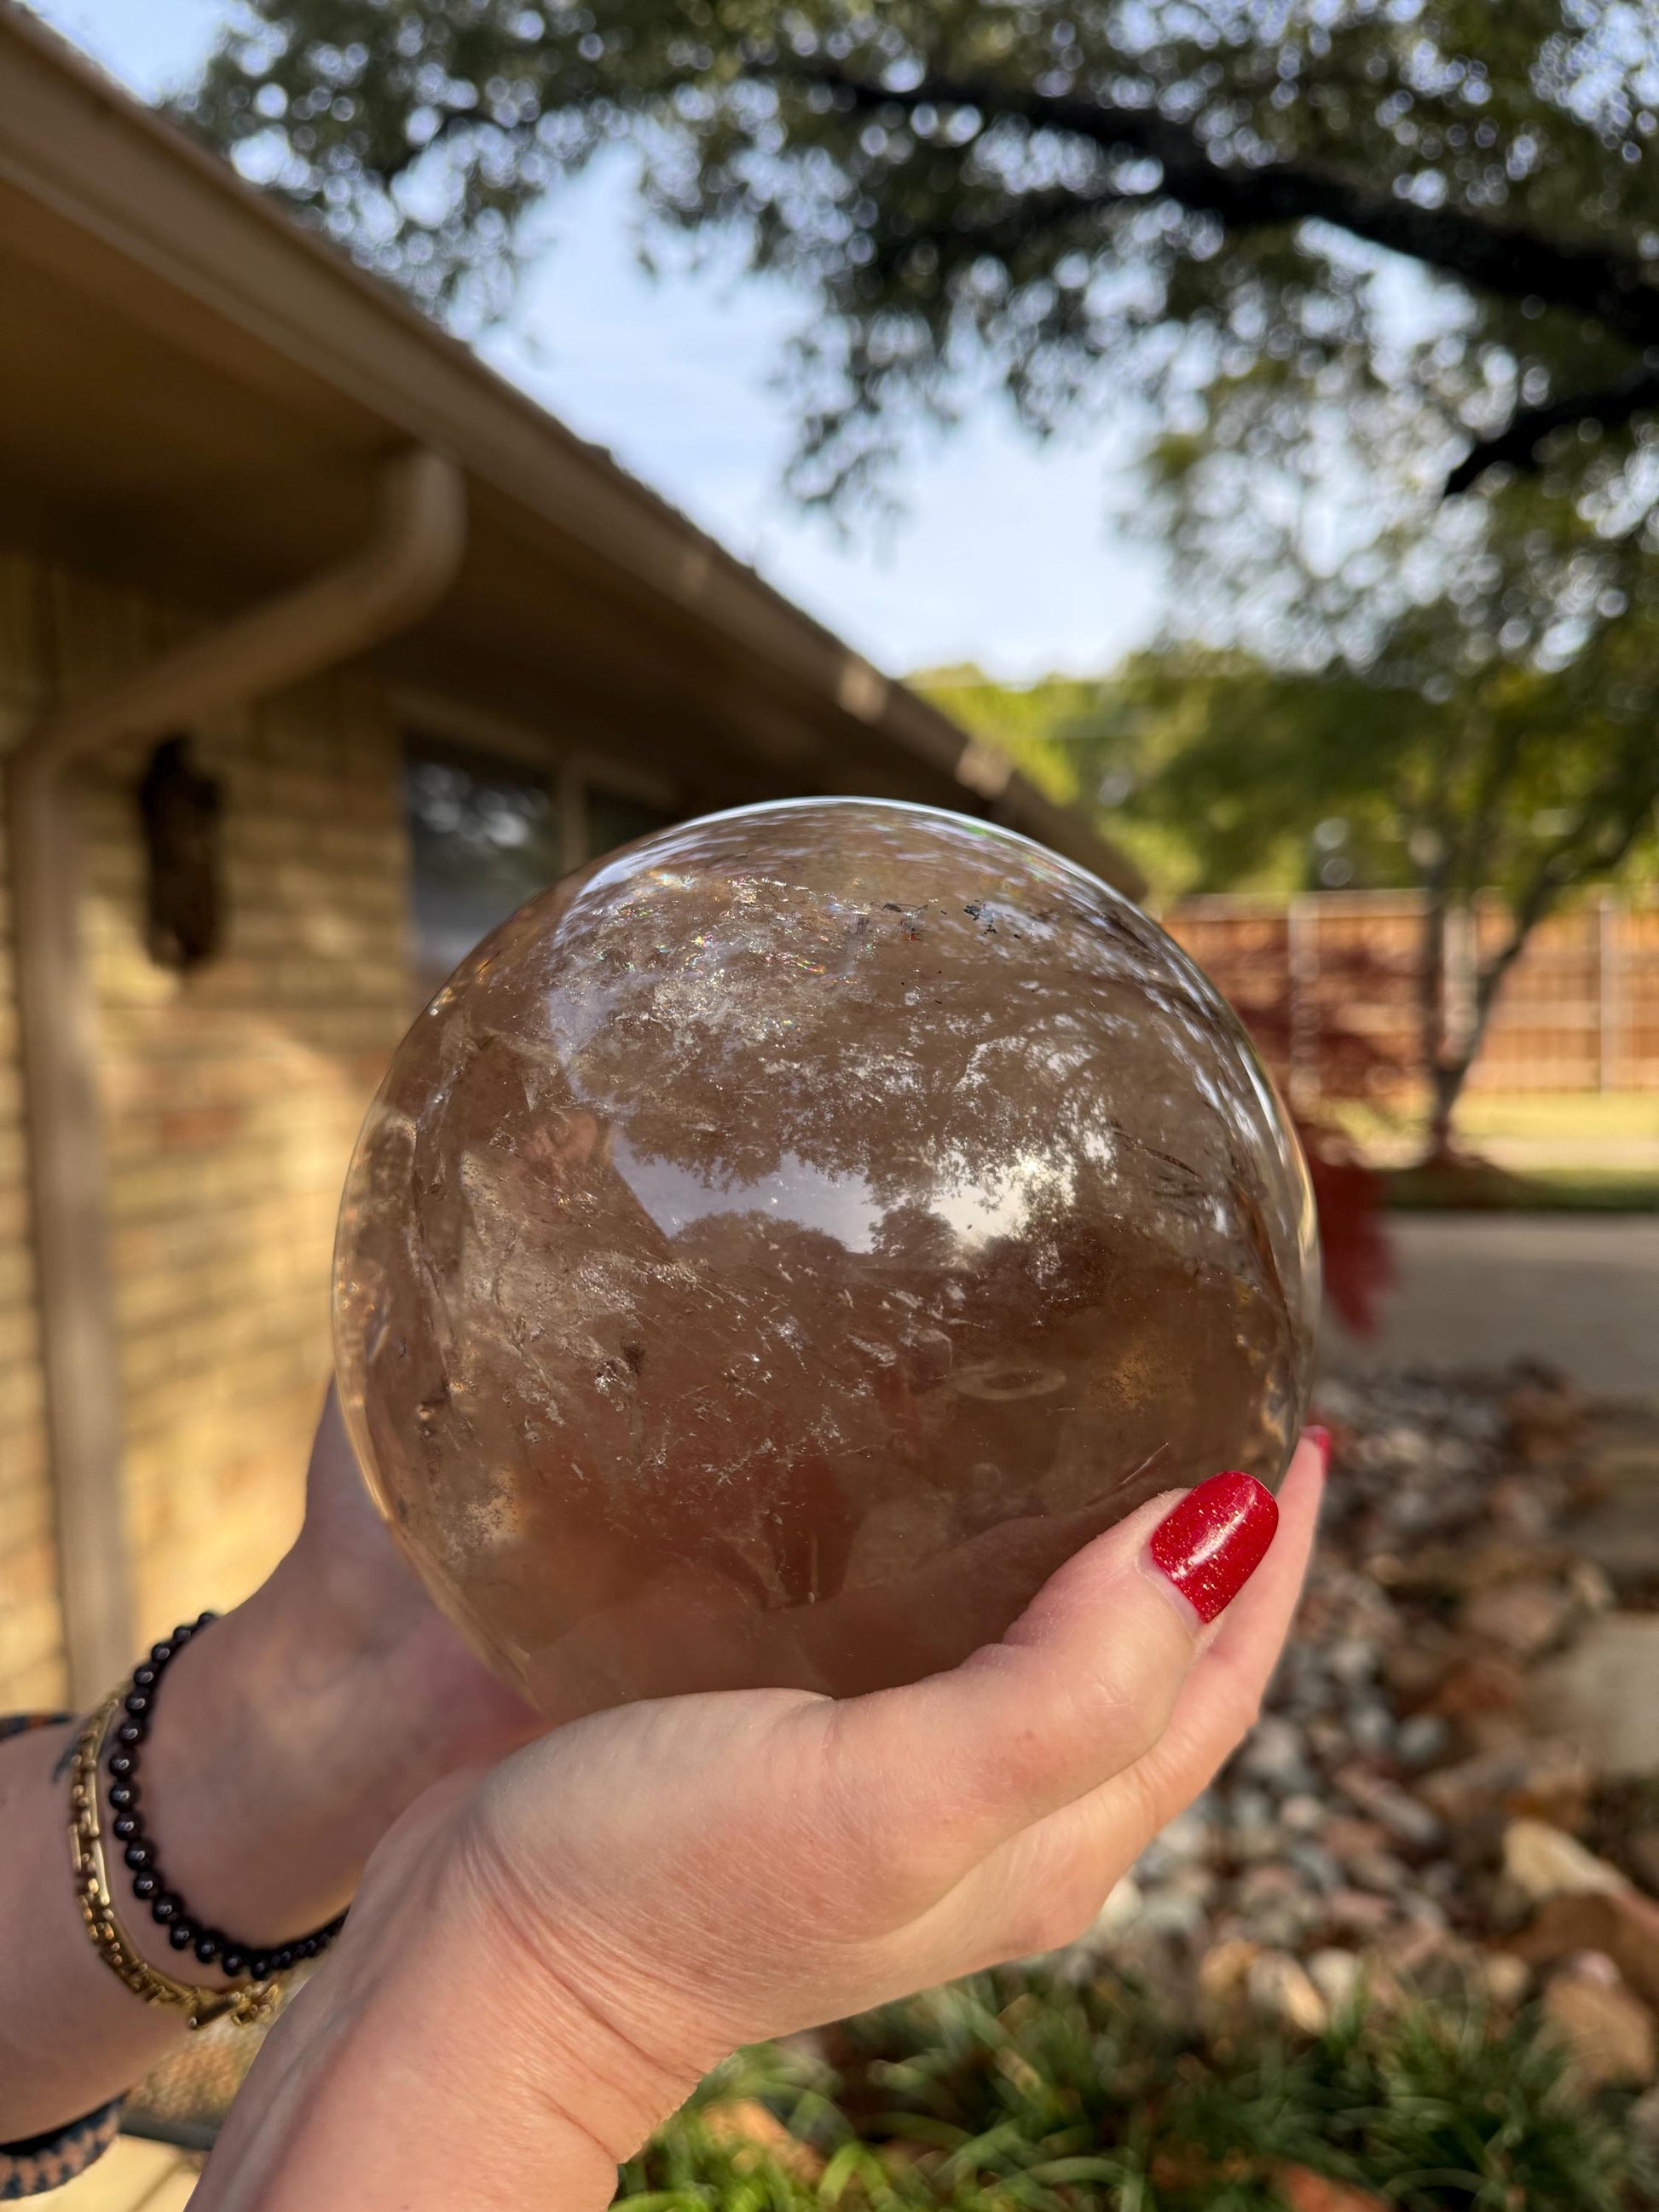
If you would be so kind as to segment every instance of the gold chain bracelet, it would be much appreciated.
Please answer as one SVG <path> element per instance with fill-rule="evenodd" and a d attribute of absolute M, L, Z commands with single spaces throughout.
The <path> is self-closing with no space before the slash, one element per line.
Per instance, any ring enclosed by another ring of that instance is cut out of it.
<path fill-rule="evenodd" d="M 123 1696 L 118 1689 L 87 1720 L 76 1744 L 70 1768 L 69 1837 L 78 1901 L 88 1931 L 99 1955 L 124 1984 L 147 2003 L 183 2011 L 191 2030 L 228 2014 L 237 2025 L 259 2025 L 273 2017 L 281 1995 L 276 1981 L 250 1982 L 222 1990 L 189 1984 L 152 1966 L 140 1955 L 115 1911 L 107 1878 L 99 1811 L 98 1770 L 104 1741 Z"/>

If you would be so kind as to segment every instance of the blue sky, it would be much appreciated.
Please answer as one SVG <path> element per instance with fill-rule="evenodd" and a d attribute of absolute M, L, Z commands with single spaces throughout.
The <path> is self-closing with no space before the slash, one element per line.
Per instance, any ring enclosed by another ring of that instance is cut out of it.
<path fill-rule="evenodd" d="M 1012 681 L 1049 672 L 1103 670 L 1156 626 L 1164 586 L 1155 554 L 1113 533 L 1107 521 L 1108 489 L 1129 449 L 1110 426 L 1045 449 L 1036 447 L 989 402 L 951 436 L 924 446 L 897 483 L 903 518 L 840 538 L 823 519 L 801 514 L 779 489 L 792 429 L 785 404 L 768 386 L 787 334 L 810 314 L 810 302 L 777 285 L 708 271 L 650 278 L 636 266 L 626 170 L 612 162 L 562 194 L 549 212 L 550 247 L 534 264 L 511 319 L 481 343 L 483 355 L 585 435 L 607 445 L 620 460 L 884 667 L 896 672 L 969 659 Z M 33 0 L 36 10 L 144 97 L 189 77 L 227 12 L 222 0 Z"/>

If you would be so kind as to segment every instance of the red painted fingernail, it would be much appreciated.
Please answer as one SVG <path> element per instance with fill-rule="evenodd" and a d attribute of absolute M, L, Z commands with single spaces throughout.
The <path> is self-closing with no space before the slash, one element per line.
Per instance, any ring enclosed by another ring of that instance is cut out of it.
<path fill-rule="evenodd" d="M 1153 1531 L 1148 1546 L 1152 1561 L 1187 1599 L 1203 1622 L 1213 1620 L 1239 1592 L 1267 1551 L 1278 1523 L 1278 1509 L 1273 1495 L 1249 1474 L 1230 1470 L 1213 1476 L 1190 1492 Z"/>
<path fill-rule="evenodd" d="M 1331 1432 L 1323 1425 L 1309 1425 L 1303 1432 L 1304 1437 L 1315 1443 L 1321 1455 L 1322 1465 L 1328 1470 L 1332 1449 Z"/>

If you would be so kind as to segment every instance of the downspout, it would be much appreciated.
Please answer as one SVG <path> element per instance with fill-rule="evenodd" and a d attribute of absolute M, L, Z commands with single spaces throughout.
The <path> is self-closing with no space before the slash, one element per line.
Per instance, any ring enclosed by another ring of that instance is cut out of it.
<path fill-rule="evenodd" d="M 79 945 L 80 855 L 69 777 L 76 767 L 114 744 L 158 737 L 228 706 L 258 698 L 342 662 L 414 623 L 446 590 L 459 566 L 465 538 L 465 477 L 452 462 L 419 449 L 384 465 L 376 527 L 356 554 L 97 693 L 50 713 L 24 737 L 5 765 L 24 1108 L 27 1133 L 47 1436 L 55 1498 L 59 1586 L 71 1700 L 83 1707 L 132 1662 L 131 1606 L 122 1492 L 119 1360 L 106 1217 L 106 1180 L 97 1086 L 94 1012 Z"/>

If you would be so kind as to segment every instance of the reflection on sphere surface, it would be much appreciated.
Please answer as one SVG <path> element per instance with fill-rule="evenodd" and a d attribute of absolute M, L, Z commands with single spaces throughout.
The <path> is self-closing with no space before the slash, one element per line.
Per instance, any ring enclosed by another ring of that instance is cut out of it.
<path fill-rule="evenodd" d="M 655 835 L 532 900 L 471 955 L 406 1036 L 366 1122 L 346 1188 L 337 1255 L 336 1342 L 348 1420 L 377 1499 L 409 1558 L 477 1650 L 554 1718 L 636 1696 L 771 1683 L 850 1693 L 932 1672 L 1000 1632 L 1062 1559 L 1152 1495 L 1232 1466 L 1278 1480 L 1305 1408 L 1316 1279 L 1311 1200 L 1298 1147 L 1237 1024 L 1184 955 L 1134 906 L 1084 872 L 1012 834 L 942 812 L 874 801 L 815 799 L 754 807 Z"/>

